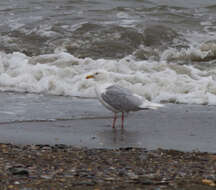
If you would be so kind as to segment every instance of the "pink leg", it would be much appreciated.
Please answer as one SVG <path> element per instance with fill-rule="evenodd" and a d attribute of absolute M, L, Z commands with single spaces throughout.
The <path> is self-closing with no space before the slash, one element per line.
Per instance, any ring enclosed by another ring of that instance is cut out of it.
<path fill-rule="evenodd" d="M 114 113 L 113 123 L 112 128 L 115 128 L 116 119 L 117 119 L 116 113 Z"/>
<path fill-rule="evenodd" d="M 121 127 L 123 130 L 124 126 L 124 112 L 122 112 L 122 123 Z"/>

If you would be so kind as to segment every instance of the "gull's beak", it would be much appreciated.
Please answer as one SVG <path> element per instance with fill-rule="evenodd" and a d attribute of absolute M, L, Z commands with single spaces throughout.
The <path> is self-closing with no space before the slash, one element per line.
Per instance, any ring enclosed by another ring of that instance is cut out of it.
<path fill-rule="evenodd" d="M 85 77 L 87 78 L 86 79 L 94 78 L 94 75 L 89 75 Z"/>

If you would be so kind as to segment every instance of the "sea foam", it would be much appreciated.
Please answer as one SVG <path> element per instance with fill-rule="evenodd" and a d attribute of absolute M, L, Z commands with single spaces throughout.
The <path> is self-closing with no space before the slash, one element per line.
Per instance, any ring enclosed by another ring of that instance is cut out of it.
<path fill-rule="evenodd" d="M 87 75 L 98 70 L 104 70 L 110 74 L 110 79 L 106 82 L 113 82 L 130 89 L 134 92 L 154 102 L 168 102 L 194 104 L 203 104 L 216 105 L 216 69 L 212 68 L 211 70 L 201 70 L 191 65 L 181 65 L 174 63 L 168 63 L 166 59 L 159 61 L 150 61 L 146 60 L 138 61 L 133 57 L 129 56 L 119 60 L 110 60 L 102 59 L 94 60 L 90 58 L 81 59 L 65 52 L 58 52 L 51 54 L 30 57 L 18 52 L 8 54 L 1 52 L 0 55 L 0 90 L 5 91 L 26 92 L 68 96 L 91 97 L 95 97 L 94 87 L 96 83 L 92 80 L 85 80 Z"/>

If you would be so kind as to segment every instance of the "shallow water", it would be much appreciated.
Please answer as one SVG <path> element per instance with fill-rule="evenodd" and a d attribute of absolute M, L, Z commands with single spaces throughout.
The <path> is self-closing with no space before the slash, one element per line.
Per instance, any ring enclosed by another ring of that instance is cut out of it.
<path fill-rule="evenodd" d="M 101 1 L 95 0 L 87 1 L 65 0 L 59 1 L 41 0 L 37 1 L 21 0 L 2 0 L 0 4 L 0 91 L 8 91 L 34 93 L 40 93 L 50 95 L 76 96 L 83 97 L 94 97 L 94 82 L 85 80 L 86 75 L 93 72 L 99 68 L 109 73 L 112 80 L 107 82 L 114 82 L 127 87 L 142 96 L 152 101 L 193 104 L 203 104 L 216 105 L 216 87 L 215 83 L 216 75 L 216 31 L 215 23 L 216 13 L 216 4 L 214 0 L 202 1 L 193 0 L 187 1 L 176 1 L 143 0 L 139 1 L 119 0 Z"/>
<path fill-rule="evenodd" d="M 125 120 L 125 130 L 120 129 L 120 119 L 117 120 L 116 129 L 112 130 L 112 113 L 107 111 L 96 99 L 80 99 L 68 97 L 47 96 L 32 94 L 28 94 L 0 93 L 1 102 L 0 103 L 0 141 L 3 143 L 26 144 L 64 144 L 78 146 L 84 146 L 90 148 L 108 148 L 131 147 L 140 147 L 150 149 L 164 148 L 169 149 L 175 149 L 185 151 L 201 151 L 216 152 L 215 144 L 216 140 L 215 116 L 216 106 L 182 105 L 167 104 L 165 108 L 158 110 L 154 110 L 140 111 L 135 113 L 131 113 Z"/>

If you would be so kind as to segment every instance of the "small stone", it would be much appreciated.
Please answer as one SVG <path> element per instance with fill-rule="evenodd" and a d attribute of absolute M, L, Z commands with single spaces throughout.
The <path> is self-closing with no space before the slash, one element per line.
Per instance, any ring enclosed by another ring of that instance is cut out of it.
<path fill-rule="evenodd" d="M 155 183 L 151 180 L 147 179 L 143 180 L 140 182 L 144 185 L 153 185 Z"/>
<path fill-rule="evenodd" d="M 64 182 L 67 180 L 63 178 L 62 178 L 60 179 L 59 180 L 59 181 Z"/>
<path fill-rule="evenodd" d="M 12 175 L 16 175 L 29 176 L 29 171 L 26 169 L 22 167 L 18 166 L 13 166 L 8 169 L 12 174 Z"/>
<path fill-rule="evenodd" d="M 78 185 L 84 185 L 91 186 L 95 185 L 95 182 L 87 181 L 82 181 L 75 184 Z"/>
<path fill-rule="evenodd" d="M 130 172 L 127 173 L 128 177 L 131 179 L 138 179 L 138 175 L 137 175 L 134 173 L 130 171 Z"/>
<path fill-rule="evenodd" d="M 115 179 L 116 178 L 108 177 L 104 179 L 107 181 L 114 181 Z"/>
<path fill-rule="evenodd" d="M 66 149 L 67 147 L 67 145 L 61 144 L 57 144 L 56 143 L 55 148 L 62 149 Z"/>
<path fill-rule="evenodd" d="M 118 174 L 119 176 L 123 176 L 127 173 L 123 170 L 120 170 Z"/>
<path fill-rule="evenodd" d="M 211 180 L 205 179 L 203 179 L 202 182 L 204 184 L 214 187 L 216 186 L 215 182 Z"/>
<path fill-rule="evenodd" d="M 51 150 L 51 147 L 49 145 L 45 145 L 41 147 L 42 151 L 43 152 L 49 150 Z"/>
<path fill-rule="evenodd" d="M 41 175 L 41 178 L 46 179 L 52 179 L 52 176 L 48 175 Z"/>

